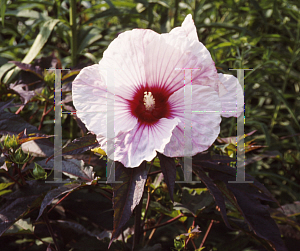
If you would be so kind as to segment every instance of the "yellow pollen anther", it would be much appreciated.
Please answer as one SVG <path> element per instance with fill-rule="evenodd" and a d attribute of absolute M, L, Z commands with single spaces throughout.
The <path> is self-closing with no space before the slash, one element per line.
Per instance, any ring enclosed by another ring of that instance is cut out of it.
<path fill-rule="evenodd" d="M 155 105 L 155 100 L 151 92 L 144 92 L 144 99 L 143 99 L 145 107 L 146 107 L 146 110 L 150 111 L 154 109 Z"/>

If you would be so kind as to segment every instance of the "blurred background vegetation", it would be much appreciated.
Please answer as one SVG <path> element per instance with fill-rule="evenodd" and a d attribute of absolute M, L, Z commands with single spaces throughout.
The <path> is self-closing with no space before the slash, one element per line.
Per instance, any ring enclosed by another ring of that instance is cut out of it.
<path fill-rule="evenodd" d="M 16 0 L 1 0 L 0 51 L 0 101 L 5 102 L 14 99 L 13 104 L 18 104 L 5 110 L 21 115 L 28 123 L 37 127 L 45 134 L 54 134 L 53 89 L 53 75 L 45 69 L 52 67 L 70 69 L 63 74 L 63 110 L 72 110 L 71 89 L 70 84 L 80 69 L 91 64 L 98 63 L 110 42 L 121 32 L 135 28 L 151 29 L 159 33 L 164 33 L 181 24 L 187 14 L 192 14 L 200 40 L 210 52 L 219 72 L 230 74 L 237 74 L 229 68 L 253 69 L 245 72 L 245 134 L 257 130 L 247 138 L 246 172 L 252 175 L 267 187 L 278 201 L 288 212 L 285 218 L 274 215 L 289 250 L 299 250 L 300 242 L 299 222 L 300 216 L 300 65 L 300 2 L 296 0 L 202 0 L 184 1 L 176 0 L 104 1 Z M 263 250 L 255 239 L 232 232 L 220 223 L 213 226 L 209 233 L 205 243 L 206 250 Z M 76 117 L 69 114 L 63 114 L 63 144 L 84 135 L 87 131 Z M 182 226 L 177 229 L 169 227 L 156 232 L 150 241 L 151 245 L 162 243 L 164 248 L 173 247 L 175 236 L 187 231 Z M 14 242 L 13 250 L 30 250 L 28 244 L 32 243 L 32 250 L 45 250 L 45 245 L 39 244 L 22 234 L 6 235 L 4 240 Z M 236 119 L 230 118 L 222 120 L 220 138 L 236 136 Z M 92 236 L 83 236 L 80 241 L 82 246 L 70 245 L 75 250 L 106 250 L 97 247 L 97 239 L 91 241 Z M 199 246 L 210 223 L 210 217 L 197 221 L 202 233 L 195 243 Z M 215 148 L 228 154 L 232 145 L 216 143 Z M 162 200 L 169 200 L 167 192 L 161 188 Z M 154 206 L 151 218 L 158 220 L 155 211 L 162 212 Z M 105 169 L 95 168 L 98 175 L 105 176 Z M 95 197 L 89 196 L 91 204 L 96 201 Z M 90 249 L 83 245 L 84 241 L 90 243 Z M 189 242 L 188 250 L 194 250 L 193 245 Z M 175 189 L 179 195 L 181 188 L 177 185 Z M 66 209 L 71 203 L 69 199 L 65 204 Z M 85 191 L 91 195 L 96 192 L 89 190 Z M 186 189 L 196 187 L 188 184 Z"/>

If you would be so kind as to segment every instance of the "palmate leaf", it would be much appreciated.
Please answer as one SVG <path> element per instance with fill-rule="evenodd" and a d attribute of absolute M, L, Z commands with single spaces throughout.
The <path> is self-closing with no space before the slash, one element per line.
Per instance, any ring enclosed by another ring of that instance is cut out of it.
<path fill-rule="evenodd" d="M 164 174 L 164 179 L 167 185 L 171 200 L 174 202 L 173 193 L 175 184 L 176 176 L 176 166 L 174 158 L 172 158 L 165 156 L 162 154 L 158 153 L 158 157 L 160 161 L 160 165 L 162 170 L 163 176 Z"/>
<path fill-rule="evenodd" d="M 98 238 L 96 239 L 100 240 L 104 238 L 108 238 L 110 237 L 110 233 L 106 231 L 103 231 L 98 233 L 92 232 L 87 229 L 82 225 L 77 222 L 72 221 L 60 220 L 53 222 L 57 224 L 61 227 L 64 228 L 69 228 L 81 234 L 86 234 L 93 237 Z"/>
<path fill-rule="evenodd" d="M 222 193 L 218 188 L 214 182 L 208 177 L 202 169 L 201 167 L 195 168 L 194 167 L 194 172 L 196 173 L 206 186 L 211 194 L 213 196 L 216 203 L 220 209 L 221 215 L 224 221 L 224 222 L 228 228 L 232 229 L 232 228 L 229 223 L 228 220 L 227 216 L 226 211 L 225 201 Z"/>
<path fill-rule="evenodd" d="M 89 134 L 85 136 L 74 140 L 66 146 L 67 147 L 62 148 L 62 156 L 67 155 L 71 155 L 80 154 L 91 149 L 96 147 L 99 145 L 97 141 L 96 140 L 96 135 L 92 134 Z M 55 156 L 53 155 L 47 159 L 47 162 Z"/>
<path fill-rule="evenodd" d="M 40 209 L 39 214 L 36 220 L 38 220 L 48 205 L 50 205 L 54 199 L 64 194 L 72 191 L 81 186 L 81 184 L 69 184 L 67 185 L 66 185 L 53 189 L 47 193 L 42 202 L 41 205 Z"/>
<path fill-rule="evenodd" d="M 277 202 L 266 188 L 252 177 L 246 174 L 246 180 L 252 180 L 253 184 L 248 184 L 228 183 L 228 181 L 236 179 L 236 169 L 225 165 L 221 165 L 214 163 L 210 160 L 204 161 L 203 158 L 199 160 L 196 155 L 193 162 L 193 170 L 200 178 L 204 182 L 206 186 L 219 196 L 220 194 L 226 196 L 238 210 L 241 213 L 249 227 L 257 236 L 267 241 L 272 248 L 277 251 L 283 251 L 287 250 L 281 239 L 278 227 L 270 215 L 268 206 L 261 204 L 261 201 Z M 226 212 L 226 208 L 220 209 L 224 220 Z M 223 205 L 223 201 L 219 198 L 216 202 L 218 206 Z M 208 172 L 209 176 L 208 177 L 204 171 Z"/>
<path fill-rule="evenodd" d="M 14 63 L 16 66 L 25 71 L 31 72 L 32 73 L 39 77 L 39 78 L 43 80 L 44 79 L 43 74 L 43 69 L 39 66 L 35 66 L 31 64 L 26 64 L 21 62 L 15 61 L 9 61 L 9 63 Z"/>
<path fill-rule="evenodd" d="M 113 191 L 113 198 L 114 220 L 112 237 L 110 243 L 119 236 L 121 232 L 123 227 L 129 219 L 134 209 L 139 203 L 142 197 L 145 183 L 147 179 L 147 175 L 146 162 L 143 162 L 139 167 L 135 168 L 127 168 L 119 162 L 115 162 L 115 181 L 123 181 L 123 183 L 112 183 Z"/>
<path fill-rule="evenodd" d="M 1 132 L 1 131 L 14 133 L 18 133 L 22 131 L 26 128 L 28 133 L 37 133 L 39 132 L 37 128 L 28 123 L 22 118 L 19 115 L 3 111 L 1 111 L 1 107 L 6 105 L 6 103 L 4 102 L 0 102 L 0 134 Z"/>
<path fill-rule="evenodd" d="M 8 195 L 4 196 L 7 200 L 5 204 L 1 206 L 0 213 L 0 236 L 11 226 L 15 223 L 15 221 L 27 212 L 35 200 L 45 192 L 49 190 L 51 186 L 50 184 L 45 184 L 44 182 L 32 181 L 28 181 L 26 186 L 21 187 L 21 188 Z"/>
<path fill-rule="evenodd" d="M 41 92 L 41 88 L 40 87 L 38 92 L 38 90 L 29 90 L 29 88 L 27 84 L 23 83 L 22 79 L 21 81 L 17 81 L 14 83 L 10 84 L 9 88 L 15 92 L 19 95 L 21 100 L 24 105 L 28 103 L 33 97 L 37 95 L 36 93 L 39 92 Z"/>
<path fill-rule="evenodd" d="M 62 162 L 62 172 L 69 174 L 70 174 L 79 178 L 86 182 L 90 182 L 94 180 L 94 175 L 93 168 L 91 167 L 84 167 L 79 160 L 73 159 L 67 160 L 63 159 Z M 52 159 L 48 161 L 47 163 L 45 159 L 43 160 L 35 162 L 45 169 L 47 169 L 52 170 L 54 166 L 54 160 Z M 31 163 L 27 168 L 29 169 L 33 169 L 35 164 Z"/>

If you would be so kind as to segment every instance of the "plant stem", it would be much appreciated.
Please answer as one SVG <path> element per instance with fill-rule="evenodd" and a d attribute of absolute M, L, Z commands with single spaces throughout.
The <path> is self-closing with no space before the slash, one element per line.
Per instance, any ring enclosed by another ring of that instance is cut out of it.
<path fill-rule="evenodd" d="M 9 174 L 8 170 L 6 173 L 10 178 L 11 179 L 20 186 L 22 186 L 22 184 L 21 184 Z"/>
<path fill-rule="evenodd" d="M 52 228 L 49 221 L 47 214 L 47 213 L 46 211 L 43 215 L 43 218 L 47 226 L 49 232 L 53 240 L 55 247 L 57 251 L 60 251 L 59 247 L 57 242 Z"/>
<path fill-rule="evenodd" d="M 142 199 L 144 198 L 141 198 L 140 203 L 136 206 L 135 213 L 135 219 L 134 234 L 134 238 L 133 242 L 132 251 L 134 251 L 134 248 L 139 244 L 141 233 L 141 216 L 142 204 L 143 206 Z"/>
<path fill-rule="evenodd" d="M 65 196 L 62 196 L 64 197 L 60 199 L 48 212 L 49 213 L 61 202 L 70 194 L 71 194 L 72 191 L 68 192 Z"/>
<path fill-rule="evenodd" d="M 213 224 L 214 220 L 211 220 L 211 221 L 206 232 L 204 237 L 199 247 L 200 250 L 202 248 L 207 237 L 209 232 L 210 232 L 211 228 Z"/>
<path fill-rule="evenodd" d="M 152 238 L 156 230 L 156 228 L 154 228 L 151 232 L 150 234 L 147 242 L 146 245 L 147 246 Z M 165 214 L 161 214 L 161 215 L 157 223 L 157 227 L 163 218 L 165 216 L 163 215 Z"/>
<path fill-rule="evenodd" d="M 20 178 L 21 178 L 23 186 L 24 185 L 26 185 L 26 182 L 23 176 L 19 167 L 19 165 L 18 167 L 15 163 L 17 171 Z"/>
<path fill-rule="evenodd" d="M 155 171 L 148 174 L 148 176 L 155 175 L 162 172 L 161 170 L 157 170 L 159 171 Z"/>
<path fill-rule="evenodd" d="M 71 55 L 72 65 L 73 67 L 76 66 L 77 62 L 77 39 L 76 14 L 76 0 L 71 0 L 70 3 L 70 18 L 71 36 Z"/>
<path fill-rule="evenodd" d="M 184 214 L 181 214 L 163 223 L 155 225 L 156 226 L 150 227 L 144 230 L 145 231 L 147 231 L 153 229 L 158 228 L 165 225 L 169 224 L 175 221 L 184 216 Z"/>

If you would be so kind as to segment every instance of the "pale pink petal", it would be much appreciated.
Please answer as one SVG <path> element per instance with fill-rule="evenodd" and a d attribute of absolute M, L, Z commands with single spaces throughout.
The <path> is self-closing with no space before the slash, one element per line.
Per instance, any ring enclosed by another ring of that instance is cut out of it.
<path fill-rule="evenodd" d="M 226 94 L 221 97 L 220 98 L 222 105 L 222 116 L 225 117 L 234 117 L 232 116 L 239 117 L 242 112 L 244 108 L 244 96 L 242 88 L 237 78 L 231 75 L 225 74 L 221 74 L 220 72 L 219 77 L 220 81 L 221 81 L 228 91 Z M 239 107 L 236 106 L 239 104 Z"/>
<path fill-rule="evenodd" d="M 186 36 L 188 39 L 192 40 L 199 41 L 196 28 L 194 24 L 194 22 L 190 13 L 189 15 L 187 15 L 181 26 L 182 27 L 177 27 L 171 30 L 170 33 L 171 34 L 182 35 L 182 34 Z"/>
<path fill-rule="evenodd" d="M 77 111 L 77 115 L 85 124 L 88 130 L 100 135 L 107 136 L 107 118 L 114 116 L 114 127 L 116 136 L 121 131 L 125 132 L 132 129 L 137 123 L 137 119 L 132 115 L 126 100 L 119 96 L 115 96 L 107 91 L 107 72 L 101 69 L 101 67 L 98 63 L 81 70 L 79 74 L 73 82 L 72 89 L 73 103 Z M 107 107 L 108 100 L 111 100 L 114 99 L 114 115 L 111 111 L 111 107 Z"/>
<path fill-rule="evenodd" d="M 219 79 L 215 65 L 208 50 L 207 50 L 203 44 L 195 40 L 191 40 L 187 39 L 185 34 L 162 34 L 162 35 L 153 39 L 146 48 L 145 55 L 145 63 L 146 79 L 149 86 L 158 86 L 166 88 L 171 93 L 172 93 L 183 87 L 184 71 L 183 69 L 188 69 L 192 68 L 197 70 L 193 71 L 193 85 L 200 85 L 211 86 L 214 90 L 218 92 L 220 96 L 227 92 Z"/>
<path fill-rule="evenodd" d="M 108 69 L 113 72 L 114 84 L 115 90 L 115 94 L 121 96 L 125 99 L 131 100 L 137 88 L 141 86 L 145 86 L 146 82 L 144 66 L 145 60 L 145 49 L 150 42 L 155 38 L 160 36 L 160 35 L 151 30 L 141 29 L 133 29 L 133 30 L 122 33 L 115 39 L 111 43 L 106 50 L 103 55 L 103 59 L 99 63 L 102 68 Z"/>
<path fill-rule="evenodd" d="M 217 93 L 211 88 L 207 86 L 193 86 L 192 93 L 192 110 L 192 135 L 191 139 L 192 147 L 192 152 L 186 156 L 192 156 L 200 152 L 207 150 L 213 143 L 217 137 L 220 131 L 220 125 L 221 119 L 220 115 L 221 111 L 221 104 Z M 173 113 L 175 117 L 180 118 L 180 122 L 173 131 L 170 142 L 166 146 L 163 153 L 167 156 L 172 157 L 184 156 L 185 136 L 184 138 L 185 115 L 184 113 L 185 109 L 184 96 L 184 89 L 182 88 L 169 97 L 169 101 L 174 111 Z"/>
<path fill-rule="evenodd" d="M 130 131 L 125 133 L 121 133 L 116 137 L 115 144 L 115 149 L 109 149 L 107 153 L 108 157 L 120 162 L 126 167 L 136 167 L 140 165 L 144 160 L 150 161 L 157 155 L 156 151 L 163 152 L 165 145 L 169 142 L 172 135 L 172 131 L 179 122 L 179 118 L 169 119 L 161 118 L 155 125 L 149 126 L 145 124 L 138 124 Z M 103 150 L 107 151 L 107 140 L 103 137 L 101 135 L 97 135 L 97 139 L 100 144 Z"/>

